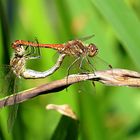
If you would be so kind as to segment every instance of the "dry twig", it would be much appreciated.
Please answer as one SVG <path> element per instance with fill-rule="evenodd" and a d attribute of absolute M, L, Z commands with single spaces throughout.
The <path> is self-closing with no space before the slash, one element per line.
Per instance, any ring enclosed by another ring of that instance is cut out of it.
<path fill-rule="evenodd" d="M 0 108 L 4 107 L 5 106 L 9 106 L 14 104 L 23 102 L 39 95 L 43 94 L 47 94 L 51 93 L 58 92 L 68 87 L 68 86 L 81 81 L 90 80 L 97 81 L 102 83 L 106 85 L 115 86 L 125 86 L 136 87 L 140 87 L 140 73 L 133 71 L 122 69 L 111 69 L 109 70 L 101 71 L 97 71 L 91 74 L 79 74 L 69 75 L 68 79 L 66 78 L 59 80 L 53 81 L 53 82 L 42 85 L 35 88 L 20 92 L 21 93 L 11 95 L 1 99 L 0 102 Z"/>

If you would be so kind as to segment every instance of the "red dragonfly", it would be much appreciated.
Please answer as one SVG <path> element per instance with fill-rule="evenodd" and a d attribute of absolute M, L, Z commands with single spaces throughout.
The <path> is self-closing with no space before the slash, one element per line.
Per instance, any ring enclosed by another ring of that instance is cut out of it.
<path fill-rule="evenodd" d="M 68 43 L 60 44 L 44 44 L 36 43 L 28 41 L 20 40 L 16 40 L 16 41 L 12 43 L 12 48 L 16 50 L 18 50 L 19 46 L 30 46 L 35 47 L 50 48 L 54 49 L 60 52 L 61 53 L 68 55 L 73 55 L 78 57 L 79 56 L 86 56 L 88 55 L 90 57 L 94 57 L 97 53 L 98 49 L 97 48 L 94 44 L 90 43 L 91 44 L 86 45 L 80 40 L 73 40 L 66 42 Z"/>

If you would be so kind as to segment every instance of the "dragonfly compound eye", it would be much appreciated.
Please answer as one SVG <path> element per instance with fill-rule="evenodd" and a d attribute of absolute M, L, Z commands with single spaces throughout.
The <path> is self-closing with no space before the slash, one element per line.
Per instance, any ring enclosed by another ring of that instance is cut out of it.
<path fill-rule="evenodd" d="M 89 53 L 88 56 L 91 57 L 92 57 L 96 55 L 98 51 L 98 48 L 94 45 L 96 44 L 91 44 L 93 43 L 89 44 L 88 49 Z"/>

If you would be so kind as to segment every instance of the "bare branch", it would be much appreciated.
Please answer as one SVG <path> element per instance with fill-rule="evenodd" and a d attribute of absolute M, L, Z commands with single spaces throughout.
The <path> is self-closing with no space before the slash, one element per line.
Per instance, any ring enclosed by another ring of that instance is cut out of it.
<path fill-rule="evenodd" d="M 125 86 L 136 87 L 140 87 L 140 73 L 133 71 L 122 69 L 111 69 L 109 70 L 101 71 L 97 71 L 91 74 L 79 74 L 69 75 L 68 79 L 66 78 L 59 80 L 53 81 L 53 82 L 42 85 L 35 88 L 20 92 L 16 94 L 11 95 L 1 99 L 0 102 L 0 108 L 4 107 L 5 106 L 9 106 L 14 104 L 23 102 L 39 95 L 43 94 L 47 94 L 51 93 L 58 92 L 66 88 L 70 85 L 81 81 L 90 80 L 97 81 L 103 83 L 104 85 L 115 86 Z"/>

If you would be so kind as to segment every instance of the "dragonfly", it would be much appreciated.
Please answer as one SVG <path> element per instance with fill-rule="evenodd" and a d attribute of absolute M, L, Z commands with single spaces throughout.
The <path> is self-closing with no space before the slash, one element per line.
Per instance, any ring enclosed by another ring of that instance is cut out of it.
<path fill-rule="evenodd" d="M 5 78 L 6 80 L 7 78 L 6 84 L 5 82 L 1 80 L 4 84 L 5 89 L 7 89 L 8 90 L 4 91 L 0 89 L 0 94 L 5 93 L 9 93 L 10 95 L 16 93 L 16 90 L 17 86 L 16 82 L 18 78 L 20 79 L 21 77 L 25 79 L 33 79 L 44 78 L 54 73 L 60 66 L 65 56 L 65 54 L 60 54 L 59 58 L 58 58 L 56 63 L 49 69 L 45 71 L 42 72 L 33 70 L 32 69 L 28 69 L 26 68 L 26 64 L 27 60 L 34 59 L 36 59 L 40 57 L 39 49 L 37 48 L 38 52 L 37 50 L 35 54 L 35 49 L 33 49 L 29 46 L 25 46 L 19 45 L 17 49 L 14 49 L 13 57 L 11 58 L 10 63 L 10 68 L 8 67 L 10 70 L 8 74 Z M 11 132 L 13 127 L 16 116 L 17 116 L 18 104 L 14 104 L 11 108 L 10 106 L 10 113 L 8 119 L 8 131 Z M 4 104 L 5 107 L 6 105 L 7 100 L 8 102 L 8 97 Z M 14 99 L 14 102 L 16 102 L 16 95 Z"/>
<path fill-rule="evenodd" d="M 75 56 L 76 58 L 71 64 L 68 68 L 68 74 L 69 76 L 69 72 L 72 66 L 76 63 L 77 63 L 77 61 L 81 60 L 79 67 L 81 69 L 82 69 L 82 65 L 84 60 L 86 60 L 86 61 L 91 67 L 92 69 L 93 67 L 93 66 L 89 59 L 87 58 L 89 57 L 93 57 L 97 55 L 98 51 L 98 49 L 95 44 L 91 43 L 89 44 L 85 44 L 81 41 L 83 40 L 72 40 L 62 44 L 41 44 L 23 40 L 15 40 L 17 41 L 13 42 L 12 47 L 14 50 L 18 50 L 18 49 L 21 45 L 26 46 L 38 47 L 45 48 L 50 48 L 58 51 L 60 53 L 58 54 L 63 54 L 67 56 Z"/>
<path fill-rule="evenodd" d="M 60 54 L 58 59 L 57 60 L 57 61 L 53 67 L 48 70 L 44 71 L 45 72 L 36 71 L 31 69 L 27 69 L 26 66 L 26 64 L 27 60 L 34 59 L 36 59 L 40 57 L 41 56 L 36 55 L 36 53 L 28 51 L 26 50 L 30 48 L 30 46 L 29 45 L 25 47 L 23 45 L 19 45 L 15 50 L 14 48 L 14 55 L 12 59 L 11 57 L 10 65 L 13 72 L 17 77 L 22 78 L 20 77 L 27 79 L 33 79 L 44 78 L 54 73 L 60 66 L 65 56 L 65 54 Z M 31 49 L 32 51 L 32 48 Z"/>

